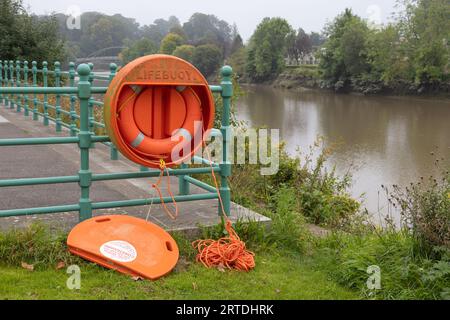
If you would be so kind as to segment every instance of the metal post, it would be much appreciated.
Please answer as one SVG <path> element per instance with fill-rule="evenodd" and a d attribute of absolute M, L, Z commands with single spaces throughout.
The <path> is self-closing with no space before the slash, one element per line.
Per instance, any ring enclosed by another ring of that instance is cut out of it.
<path fill-rule="evenodd" d="M 94 115 L 94 103 L 93 105 L 94 98 L 91 96 L 89 100 L 89 131 L 93 134 L 95 134 L 95 130 L 94 123 L 95 120 Z M 94 80 L 95 76 L 93 69 L 94 69 L 94 64 L 92 63 L 88 63 L 88 65 L 90 69 L 89 80 L 88 80 L 92 88 Z M 91 148 L 95 148 L 95 145 L 92 145 Z"/>
<path fill-rule="evenodd" d="M 24 61 L 24 68 L 23 66 L 24 78 L 23 85 L 24 87 L 28 87 L 29 83 L 28 82 L 28 74 L 29 72 L 28 61 Z M 24 97 L 24 116 L 28 117 L 29 115 L 29 99 L 28 94 L 25 94 Z"/>
<path fill-rule="evenodd" d="M 48 94 L 46 93 L 44 93 L 44 99 L 43 104 L 44 108 L 43 112 L 44 114 L 43 123 L 46 127 L 47 126 L 49 125 L 49 121 L 48 104 Z M 48 64 L 45 60 L 43 63 L 43 67 L 42 71 L 43 75 L 43 85 L 44 87 L 48 87 Z"/>
<path fill-rule="evenodd" d="M 7 87 L 8 87 L 8 68 L 7 61 L 5 60 L 3 61 L 4 77 L 4 86 Z M 9 104 L 9 101 L 8 96 L 6 93 L 3 97 L 4 101 L 4 105 L 6 109 L 7 108 Z"/>
<path fill-rule="evenodd" d="M 116 147 L 113 142 L 111 142 L 110 149 L 110 156 L 111 160 L 118 160 L 118 151 Z M 113 63 L 111 63 L 110 66 L 109 85 L 115 76 L 117 71 L 117 65 Z"/>
<path fill-rule="evenodd" d="M 189 177 L 186 175 L 182 175 L 184 176 L 179 176 L 179 194 L 182 195 L 189 195 L 190 193 L 190 183 L 184 178 Z M 188 167 L 188 165 L 183 163 L 182 165 L 181 163 L 181 169 L 187 169 Z"/>
<path fill-rule="evenodd" d="M 223 158 L 220 164 L 221 172 L 220 170 L 221 180 L 220 193 L 223 204 L 223 209 L 219 202 L 219 213 L 222 217 L 224 211 L 229 217 L 231 213 L 231 192 L 228 183 L 228 177 L 231 176 L 231 164 L 228 157 L 231 135 L 230 118 L 231 100 L 233 95 L 232 72 L 233 74 L 232 68 L 228 66 L 224 66 L 221 70 L 222 82 L 221 81 L 222 91 L 221 95 L 223 100 L 222 123 L 221 131 L 223 138 Z"/>
<path fill-rule="evenodd" d="M 89 81 L 89 77 L 91 70 L 88 65 L 82 64 L 78 67 L 77 71 L 80 78 L 78 85 L 78 95 L 80 103 L 80 131 L 78 135 L 79 138 L 80 158 L 79 184 L 81 189 L 81 196 L 79 202 L 80 211 L 79 216 L 80 222 L 92 217 L 92 202 L 90 198 L 90 187 L 92 183 L 92 172 L 90 171 L 89 160 L 89 152 L 92 142 L 92 135 L 89 129 L 89 100 L 91 97 L 91 84 Z"/>
<path fill-rule="evenodd" d="M 14 69 L 13 62 L 11 59 L 9 62 L 9 66 L 10 82 L 10 86 L 13 87 L 14 85 Z M 15 94 L 11 94 L 10 97 L 10 109 L 14 109 Z"/>
<path fill-rule="evenodd" d="M 55 109 L 56 127 L 56 132 L 61 132 L 62 130 L 61 109 L 61 96 L 60 94 L 56 94 L 55 98 L 56 102 Z M 55 87 L 60 87 L 61 85 L 61 73 L 60 62 L 56 61 L 54 64 L 55 70 Z"/>
<path fill-rule="evenodd" d="M 33 95 L 33 120 L 36 121 L 38 120 L 38 104 L 37 95 L 35 92 Z M 35 87 L 37 87 L 37 63 L 36 61 L 32 61 L 32 74 L 33 82 L 32 86 Z"/>
<path fill-rule="evenodd" d="M 0 87 L 3 87 L 3 63 L 0 59 Z M 4 94 L 0 93 L 0 104 L 4 103 L 3 102 L 3 95 Z"/>
<path fill-rule="evenodd" d="M 76 136 L 76 130 L 77 128 L 76 123 L 77 117 L 76 119 L 75 103 L 77 99 L 76 95 L 71 95 L 70 98 L 70 116 L 71 120 L 70 127 L 70 132 L 71 136 Z M 69 66 L 69 79 L 70 87 L 74 87 L 75 85 L 75 78 L 76 74 L 75 67 L 75 63 L 70 61 Z"/>
<path fill-rule="evenodd" d="M 21 64 L 19 60 L 17 60 L 16 63 L 16 87 L 20 87 L 21 85 L 21 80 L 20 82 L 21 74 Z M 17 94 L 17 98 L 16 105 L 17 106 L 16 110 L 19 114 L 21 112 L 22 102 L 22 96 L 21 94 Z"/>

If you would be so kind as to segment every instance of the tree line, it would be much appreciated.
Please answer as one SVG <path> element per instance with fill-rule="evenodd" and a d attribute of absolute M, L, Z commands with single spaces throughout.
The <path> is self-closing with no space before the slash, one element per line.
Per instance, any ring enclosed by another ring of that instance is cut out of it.
<path fill-rule="evenodd" d="M 403 89 L 407 91 L 432 91 L 448 90 L 450 51 L 450 0 L 403 0 L 398 2 L 402 8 L 395 17 L 394 21 L 384 26 L 373 26 L 347 9 L 332 22 L 325 27 L 324 34 L 328 39 L 319 53 L 320 69 L 323 86 L 340 91 L 352 90 L 367 93 L 376 93 L 386 88 Z"/>
<path fill-rule="evenodd" d="M 179 56 L 195 64 L 205 75 L 210 76 L 217 70 L 227 57 L 231 55 L 236 49 L 236 43 L 242 44 L 242 39 L 238 33 L 236 27 L 214 16 L 201 13 L 194 13 L 186 23 L 182 24 L 177 17 L 172 16 L 167 19 L 156 19 L 152 24 L 140 26 L 134 19 L 124 17 L 119 14 L 111 16 L 95 12 L 88 12 L 81 15 L 82 28 L 78 30 L 69 30 L 65 25 L 68 17 L 62 14 L 57 14 L 56 17 L 59 22 L 61 36 L 65 39 L 72 55 L 76 57 L 82 56 L 86 57 L 94 52 L 107 48 L 116 48 L 125 47 L 120 52 L 120 56 L 124 64 L 144 55 L 161 53 Z"/>
<path fill-rule="evenodd" d="M 37 16 L 27 13 L 22 4 L 22 0 L 0 0 L 0 33 L 0 55 L 6 59 L 53 60 L 73 60 L 78 57 L 86 57 L 105 48 L 111 48 L 114 55 L 119 54 L 124 64 L 140 56 L 156 53 L 171 54 L 189 61 L 198 67 L 207 77 L 214 76 L 221 65 L 225 63 L 231 64 L 241 80 L 256 83 L 273 81 L 283 72 L 287 65 L 297 65 L 308 61 L 317 62 L 321 86 L 341 91 L 354 90 L 371 93 L 380 91 L 384 86 L 414 86 L 418 88 L 437 87 L 449 81 L 449 56 L 450 8 L 449 0 L 398 0 L 401 9 L 390 24 L 379 26 L 374 26 L 348 9 L 326 25 L 321 33 L 307 33 L 301 28 L 296 30 L 283 18 L 266 18 L 262 20 L 247 43 L 243 41 L 236 26 L 209 14 L 195 13 L 183 24 L 175 15 L 165 19 L 157 19 L 151 24 L 141 25 L 133 19 L 117 14 L 111 16 L 96 12 L 86 12 L 81 15 L 81 29 L 69 29 L 66 24 L 69 17 L 63 14 Z"/>
<path fill-rule="evenodd" d="M 398 0 L 399 11 L 387 25 L 377 26 L 358 16 L 348 9 L 327 24 L 321 34 L 307 35 L 302 29 L 295 31 L 284 18 L 266 18 L 259 24 L 241 56 L 236 61 L 237 68 L 243 76 L 252 82 L 264 82 L 274 80 L 285 68 L 288 61 L 296 60 L 312 52 L 318 62 L 318 71 L 320 86 L 338 91 L 357 91 L 367 93 L 377 93 L 387 88 L 402 89 L 407 92 L 435 91 L 448 90 L 449 86 L 450 54 L 450 0 Z M 239 65 L 246 67 L 239 70 Z"/>

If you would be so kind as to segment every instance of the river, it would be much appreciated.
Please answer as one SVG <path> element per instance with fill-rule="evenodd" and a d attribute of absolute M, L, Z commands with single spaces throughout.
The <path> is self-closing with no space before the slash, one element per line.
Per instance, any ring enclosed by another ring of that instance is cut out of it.
<path fill-rule="evenodd" d="M 237 119 L 247 121 L 250 126 L 266 126 L 272 129 L 280 129 L 281 138 L 286 142 L 287 151 L 294 156 L 298 147 L 302 150 L 313 144 L 318 136 L 324 137 L 327 145 L 339 143 L 328 163 L 329 168 L 335 166 L 339 175 L 351 169 L 353 175 L 352 196 L 362 200 L 364 205 L 375 220 L 381 222 L 388 213 L 387 198 L 380 186 L 397 184 L 403 187 L 414 181 L 438 173 L 434 162 L 438 156 L 450 161 L 450 100 L 412 97 L 399 97 L 342 95 L 318 91 L 309 91 L 299 92 L 279 89 L 263 86 L 244 86 L 245 95 L 239 99 L 236 108 Z M 399 221 L 398 213 L 391 213 L 395 221 Z"/>

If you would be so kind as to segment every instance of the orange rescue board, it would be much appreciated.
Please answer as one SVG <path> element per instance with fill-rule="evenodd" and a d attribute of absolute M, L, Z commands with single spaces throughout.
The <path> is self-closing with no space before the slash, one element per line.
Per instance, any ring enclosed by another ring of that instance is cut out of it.
<path fill-rule="evenodd" d="M 68 236 L 67 244 L 71 253 L 110 269 L 132 276 L 151 280 L 155 280 L 164 276 L 171 272 L 178 262 L 179 256 L 179 249 L 173 238 L 161 228 L 144 220 L 128 216 L 111 215 L 98 217 L 84 221 L 75 227 Z"/>

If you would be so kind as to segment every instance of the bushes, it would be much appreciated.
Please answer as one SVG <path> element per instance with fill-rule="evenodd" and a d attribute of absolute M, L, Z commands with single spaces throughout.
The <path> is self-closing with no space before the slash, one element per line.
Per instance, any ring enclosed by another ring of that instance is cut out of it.
<path fill-rule="evenodd" d="M 361 205 L 350 197 L 348 190 L 351 183 L 351 176 L 338 177 L 335 171 L 326 169 L 326 161 L 333 151 L 325 147 L 323 139 L 318 139 L 315 145 L 311 147 L 307 153 L 297 158 L 290 157 L 282 148 L 280 158 L 279 170 L 274 176 L 260 176 L 260 165 L 234 166 L 233 175 L 230 180 L 233 192 L 233 200 L 243 205 L 262 210 L 269 210 L 277 213 L 277 197 L 279 190 L 290 190 L 295 196 L 296 201 L 292 203 L 291 210 L 305 217 L 308 222 L 333 228 L 349 226 L 357 216 Z"/>
<path fill-rule="evenodd" d="M 411 230 L 413 235 L 424 249 L 429 251 L 434 247 L 444 246 L 450 249 L 450 175 L 448 171 L 443 171 L 440 178 L 436 178 L 431 176 L 427 179 L 422 178 L 420 182 L 413 183 L 405 189 L 395 186 L 391 192 L 388 191 L 390 201 L 395 207 L 399 209 L 405 226 Z"/>
<path fill-rule="evenodd" d="M 360 236 L 338 233 L 320 242 L 319 247 L 331 257 L 325 264 L 334 278 L 342 284 L 360 291 L 363 296 L 384 299 L 450 299 L 450 248 L 449 244 L 450 228 L 450 179 L 449 172 L 443 170 L 441 178 L 428 177 L 403 189 L 396 185 L 391 192 L 385 187 L 390 203 L 399 210 L 402 216 L 403 226 L 399 231 L 396 226 L 391 225 L 382 230 L 374 227 L 370 230 L 364 230 Z M 367 268 L 373 265 L 379 266 L 381 270 L 381 290 L 377 291 L 369 290 L 365 284 L 368 277 Z"/>
<path fill-rule="evenodd" d="M 276 211 L 269 216 L 272 218 L 271 231 L 268 236 L 270 240 L 284 247 L 297 251 L 304 252 L 309 241 L 310 234 L 306 227 L 305 220 L 302 214 L 294 210 L 297 206 L 298 200 L 295 192 L 293 189 L 285 188 L 281 188 L 275 195 L 273 200 L 276 206 Z"/>
<path fill-rule="evenodd" d="M 343 285 L 360 291 L 361 295 L 368 298 L 387 299 L 444 299 L 448 297 L 450 278 L 450 251 L 442 251 L 440 260 L 434 260 L 428 257 L 415 254 L 416 240 L 406 231 L 385 230 L 377 232 L 372 232 L 362 237 L 345 234 L 335 234 L 319 244 L 323 257 L 327 257 L 322 267 L 328 268 L 331 276 L 337 281 Z M 379 266 L 381 273 L 381 290 L 371 290 L 366 286 L 369 275 L 367 271 L 369 266 Z"/>

